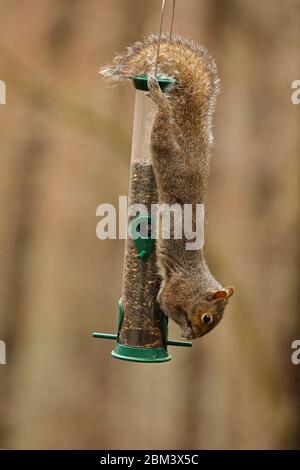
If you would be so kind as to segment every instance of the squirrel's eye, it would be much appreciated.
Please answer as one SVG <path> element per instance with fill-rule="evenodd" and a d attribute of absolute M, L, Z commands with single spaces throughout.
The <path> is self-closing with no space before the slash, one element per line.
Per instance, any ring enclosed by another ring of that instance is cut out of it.
<path fill-rule="evenodd" d="M 211 323 L 212 323 L 213 319 L 212 315 L 208 313 L 204 313 L 201 317 L 201 321 L 205 324 L 207 325 Z"/>

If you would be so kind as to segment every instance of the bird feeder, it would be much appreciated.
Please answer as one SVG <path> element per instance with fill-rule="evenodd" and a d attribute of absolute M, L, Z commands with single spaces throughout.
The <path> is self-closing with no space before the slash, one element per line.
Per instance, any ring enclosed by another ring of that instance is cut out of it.
<path fill-rule="evenodd" d="M 161 280 L 157 270 L 154 230 L 155 221 L 151 217 L 151 205 L 158 202 L 157 190 L 151 158 L 151 132 L 156 110 L 156 106 L 148 95 L 147 75 L 143 75 L 132 78 L 135 89 L 135 103 L 129 191 L 129 208 L 141 204 L 147 208 L 147 213 L 129 214 L 128 221 L 130 236 L 127 237 L 125 251 L 122 295 L 119 301 L 119 320 L 117 334 L 93 333 L 93 337 L 105 339 L 116 339 L 116 344 L 111 356 L 123 360 L 141 362 L 168 362 L 171 358 L 167 346 L 192 346 L 191 342 L 168 340 L 168 320 L 162 311 L 157 301 L 157 297 Z M 162 92 L 172 81 L 169 77 L 157 77 Z"/>
<path fill-rule="evenodd" d="M 168 340 L 168 319 L 164 314 L 157 301 L 161 280 L 158 273 L 156 258 L 155 241 L 155 222 L 151 213 L 151 205 L 158 203 L 157 189 L 151 156 L 151 133 L 156 111 L 156 106 L 148 95 L 148 75 L 140 75 L 132 78 L 135 91 L 135 104 L 129 190 L 129 207 L 141 205 L 147 209 L 147 213 L 128 214 L 128 224 L 130 235 L 126 241 L 124 264 L 122 295 L 119 301 L 119 318 L 117 334 L 93 333 L 96 338 L 117 340 L 112 356 L 118 359 L 139 362 L 165 362 L 171 359 L 167 346 L 179 346 L 192 347 L 192 342 Z M 155 72 L 160 88 L 163 92 L 173 82 L 172 78 L 157 75 L 157 69 L 165 3 L 163 0 L 161 14 L 159 39 L 157 53 Z M 173 7 L 170 34 L 171 39 L 174 16 L 175 0 L 173 0 Z"/>

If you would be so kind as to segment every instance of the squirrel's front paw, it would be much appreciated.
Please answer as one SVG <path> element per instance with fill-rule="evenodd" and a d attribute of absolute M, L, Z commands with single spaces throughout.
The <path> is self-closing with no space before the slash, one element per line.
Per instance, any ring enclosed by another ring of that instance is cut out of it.
<path fill-rule="evenodd" d="M 157 105 L 164 104 L 165 102 L 165 98 L 161 89 L 160 88 L 159 84 L 157 79 L 153 73 L 148 74 L 148 80 L 147 82 L 150 96 Z"/>
<path fill-rule="evenodd" d="M 181 336 L 186 339 L 189 340 L 191 340 L 195 338 L 194 335 L 192 328 L 189 326 L 182 329 L 182 334 Z"/>

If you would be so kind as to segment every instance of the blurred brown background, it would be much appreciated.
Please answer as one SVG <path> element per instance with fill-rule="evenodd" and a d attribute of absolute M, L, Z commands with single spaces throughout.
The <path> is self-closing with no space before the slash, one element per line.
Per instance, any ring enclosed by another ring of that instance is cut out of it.
<path fill-rule="evenodd" d="M 291 342 L 300 337 L 299 300 L 299 258 L 297 232 L 299 225 L 298 187 L 298 161 L 300 150 L 300 107 L 291 103 L 291 82 L 300 78 L 300 0 L 177 0 L 174 31 L 204 44 L 217 61 L 222 84 L 215 120 L 216 139 L 208 207 L 207 257 L 213 273 L 226 285 L 237 287 L 222 325 L 209 335 L 194 343 L 192 350 L 172 349 L 173 361 L 158 365 L 138 365 L 114 360 L 109 357 L 114 343 L 91 339 L 91 330 L 114 332 L 117 326 L 117 302 L 121 289 L 124 241 L 99 241 L 96 237 L 96 207 L 103 202 L 118 203 L 118 197 L 127 193 L 134 95 L 130 85 L 110 89 L 99 77 L 98 69 L 129 43 L 150 32 L 157 32 L 161 0 L 0 0 L 0 78 L 7 84 L 7 104 L 0 107 L 0 338 L 7 343 L 7 365 L 0 367 L 0 448 L 275 448 L 300 447 L 300 368 L 291 364 Z M 178 328 L 172 325 L 170 337 L 179 338 Z"/>

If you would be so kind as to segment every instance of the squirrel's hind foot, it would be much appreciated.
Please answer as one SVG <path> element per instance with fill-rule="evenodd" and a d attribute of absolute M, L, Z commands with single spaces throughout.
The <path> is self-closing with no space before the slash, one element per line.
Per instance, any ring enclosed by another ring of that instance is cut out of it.
<path fill-rule="evenodd" d="M 165 106 L 166 102 L 166 99 L 160 87 L 157 79 L 153 73 L 148 74 L 148 83 L 147 81 L 149 91 L 149 95 L 153 100 L 159 107 Z"/>

